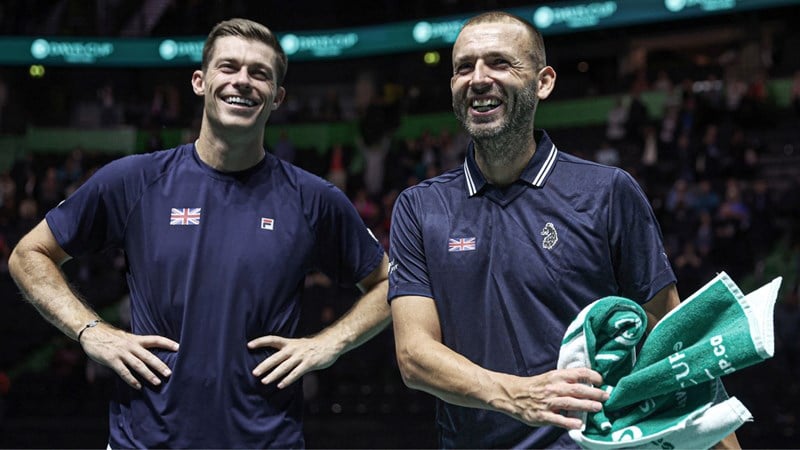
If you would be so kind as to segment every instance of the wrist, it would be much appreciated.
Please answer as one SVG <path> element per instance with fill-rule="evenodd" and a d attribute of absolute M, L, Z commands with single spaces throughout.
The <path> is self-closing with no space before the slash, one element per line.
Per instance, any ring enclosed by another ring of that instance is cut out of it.
<path fill-rule="evenodd" d="M 103 322 L 102 319 L 95 319 L 87 323 L 77 332 L 77 336 L 76 340 L 80 343 L 81 338 L 84 332 L 89 329 L 95 327 L 102 322 Z"/>

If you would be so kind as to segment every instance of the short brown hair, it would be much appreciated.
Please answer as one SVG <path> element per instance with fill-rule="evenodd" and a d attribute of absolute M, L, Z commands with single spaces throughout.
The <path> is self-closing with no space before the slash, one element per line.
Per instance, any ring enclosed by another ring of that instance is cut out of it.
<path fill-rule="evenodd" d="M 247 19 L 237 18 L 233 18 L 219 23 L 213 27 L 205 42 L 202 55 L 201 69 L 205 72 L 208 66 L 214 50 L 216 40 L 221 37 L 230 36 L 234 36 L 257 41 L 262 42 L 272 48 L 276 53 L 276 81 L 278 86 L 282 85 L 288 66 L 288 62 L 287 57 L 276 37 L 267 27 L 259 23 Z"/>
<path fill-rule="evenodd" d="M 480 14 L 469 19 L 464 23 L 463 28 L 473 25 L 488 23 L 518 23 L 528 30 L 532 42 L 531 55 L 537 69 L 542 68 L 546 66 L 546 55 L 543 38 L 539 30 L 529 22 L 518 16 L 502 11 L 491 11 Z"/>

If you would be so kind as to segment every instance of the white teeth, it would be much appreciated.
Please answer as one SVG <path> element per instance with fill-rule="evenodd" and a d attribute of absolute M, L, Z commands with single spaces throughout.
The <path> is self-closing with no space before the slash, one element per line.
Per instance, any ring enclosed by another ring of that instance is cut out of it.
<path fill-rule="evenodd" d="M 254 106 L 256 103 L 252 100 L 240 97 L 227 97 L 224 99 L 227 103 L 231 104 L 235 104 L 249 106 Z"/>
<path fill-rule="evenodd" d="M 472 106 L 474 107 L 478 107 L 495 106 L 499 105 L 499 101 L 496 99 L 487 98 L 485 99 L 476 99 L 472 101 Z"/>

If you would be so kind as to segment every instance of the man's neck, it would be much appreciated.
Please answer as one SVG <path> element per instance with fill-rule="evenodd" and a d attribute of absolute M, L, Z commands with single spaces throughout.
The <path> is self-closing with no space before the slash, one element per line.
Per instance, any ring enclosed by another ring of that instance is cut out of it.
<path fill-rule="evenodd" d="M 196 150 L 201 160 L 210 167 L 222 172 L 233 172 L 245 170 L 258 164 L 265 157 L 265 151 L 263 145 L 263 139 L 239 140 L 222 139 L 205 130 L 201 130 L 200 136 L 195 143 Z"/>
<path fill-rule="evenodd" d="M 483 175 L 490 184 L 499 187 L 505 187 L 517 181 L 535 153 L 536 149 L 536 142 L 532 139 L 521 142 L 516 142 L 499 139 L 492 139 L 482 142 L 475 140 L 475 160 Z M 498 148 L 502 145 L 506 148 Z M 503 155 L 500 157 L 491 155 Z"/>

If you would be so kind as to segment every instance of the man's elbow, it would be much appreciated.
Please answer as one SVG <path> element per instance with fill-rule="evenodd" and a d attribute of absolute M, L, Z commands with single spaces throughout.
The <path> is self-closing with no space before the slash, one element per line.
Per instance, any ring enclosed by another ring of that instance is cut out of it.
<path fill-rule="evenodd" d="M 397 352 L 397 361 L 400 373 L 403 381 L 406 386 L 413 389 L 422 389 L 425 385 L 423 375 L 426 371 L 422 363 L 421 347 L 414 345 L 398 345 Z"/>
<path fill-rule="evenodd" d="M 9 273 L 14 280 L 18 280 L 21 275 L 24 271 L 23 269 L 26 250 L 19 245 L 17 245 L 12 251 L 9 257 L 8 262 L 8 267 Z"/>

